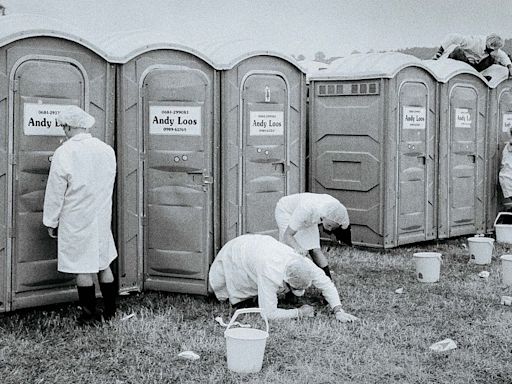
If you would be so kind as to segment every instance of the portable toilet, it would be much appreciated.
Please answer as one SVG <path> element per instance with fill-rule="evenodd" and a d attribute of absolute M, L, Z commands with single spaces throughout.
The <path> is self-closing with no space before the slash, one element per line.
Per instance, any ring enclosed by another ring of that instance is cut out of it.
<path fill-rule="evenodd" d="M 438 205 L 438 239 L 485 232 L 486 227 L 486 195 L 487 161 L 486 153 L 487 137 L 487 113 L 489 89 L 485 78 L 468 64 L 450 59 L 428 60 L 423 62 L 435 75 L 439 82 L 439 94 L 438 98 L 439 112 Z"/>
<path fill-rule="evenodd" d="M 436 147 L 437 129 L 436 80 L 416 57 L 395 52 L 352 55 L 333 61 L 327 70 L 310 77 L 310 118 L 309 151 L 310 155 L 309 186 L 311 192 L 330 194 L 347 207 L 352 228 L 352 240 L 355 244 L 385 248 L 432 239 L 436 238 Z"/>
<path fill-rule="evenodd" d="M 282 196 L 305 191 L 305 178 L 306 98 L 305 73 L 295 60 L 280 53 L 259 50 L 244 52 L 245 47 L 251 45 L 244 41 L 244 45 L 236 42 L 212 48 L 209 55 L 223 70 L 221 76 L 221 134 L 222 138 L 221 147 L 222 190 L 221 209 L 221 245 L 237 236 L 248 233 L 266 234 L 278 238 L 278 229 L 274 214 L 276 203 Z"/>
<path fill-rule="evenodd" d="M 143 289 L 202 294 L 206 294 L 208 269 L 213 257 L 218 204 L 217 176 L 218 168 L 217 162 L 219 133 L 219 74 L 203 54 L 184 46 L 170 43 L 174 36 L 158 33 L 136 31 L 117 36 L 102 43 L 102 47 L 109 53 L 111 61 L 118 63 L 117 113 L 118 183 L 119 279 L 121 291 L 139 290 Z"/>
<path fill-rule="evenodd" d="M 44 195 L 53 152 L 65 138 L 62 128 L 56 125 L 55 117 L 67 105 L 78 105 L 95 117 L 96 123 L 90 133 L 108 143 L 113 145 L 114 89 L 114 70 L 102 56 L 101 51 L 91 44 L 73 27 L 45 17 L 22 15 L 9 15 L 1 18 L 0 48 L 1 52 L 0 89 L 0 112 L 4 128 L 0 133 L 0 209 L 3 220 L 0 224 L 0 312 L 59 302 L 76 300 L 75 276 L 57 272 L 57 242 L 49 237 L 42 221 Z"/>
<path fill-rule="evenodd" d="M 512 128 L 512 80 L 508 78 L 509 73 L 507 68 L 499 65 L 494 65 L 482 72 L 482 75 L 491 77 L 489 82 L 490 90 L 488 121 L 489 132 L 487 138 L 488 139 L 487 154 L 486 159 L 489 160 L 487 189 L 488 187 L 487 198 L 488 204 L 486 222 L 486 232 L 490 232 L 494 230 L 494 221 L 498 212 L 504 210 L 502 202 L 503 196 L 498 177 L 503 150 L 506 144 L 510 139 L 510 131 Z"/>

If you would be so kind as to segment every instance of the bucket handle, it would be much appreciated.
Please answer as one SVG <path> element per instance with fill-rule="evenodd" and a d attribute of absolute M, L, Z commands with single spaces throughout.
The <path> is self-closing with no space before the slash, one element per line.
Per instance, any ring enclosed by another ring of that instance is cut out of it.
<path fill-rule="evenodd" d="M 512 213 L 508 212 L 499 212 L 499 213 L 496 218 L 494 222 L 494 227 L 496 226 L 497 222 L 502 215 L 507 215 L 512 216 Z"/>
<path fill-rule="evenodd" d="M 236 310 L 229 323 L 227 327 L 226 326 L 226 331 L 233 325 L 236 319 L 240 314 L 255 313 L 260 313 L 260 314 L 264 320 L 266 325 L 266 331 L 268 334 L 269 330 L 269 326 L 268 322 L 267 317 L 261 308 L 247 308 L 243 309 L 240 309 Z"/>

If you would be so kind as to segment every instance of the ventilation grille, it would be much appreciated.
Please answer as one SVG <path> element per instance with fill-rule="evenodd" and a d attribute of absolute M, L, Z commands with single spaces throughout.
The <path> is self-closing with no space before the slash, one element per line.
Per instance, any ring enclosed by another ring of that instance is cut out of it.
<path fill-rule="evenodd" d="M 319 96 L 342 96 L 365 95 L 379 95 L 379 82 L 361 82 L 359 83 L 339 83 L 319 84 L 317 90 Z"/>

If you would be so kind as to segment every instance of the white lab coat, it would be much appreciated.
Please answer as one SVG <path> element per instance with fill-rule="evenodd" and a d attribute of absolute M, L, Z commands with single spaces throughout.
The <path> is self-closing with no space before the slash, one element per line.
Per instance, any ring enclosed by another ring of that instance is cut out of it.
<path fill-rule="evenodd" d="M 507 143 L 503 150 L 502 155 L 501 165 L 499 173 L 499 181 L 502 189 L 503 195 L 506 198 L 512 197 L 512 145 L 509 143 Z"/>
<path fill-rule="evenodd" d="M 327 218 L 340 224 L 343 228 L 347 228 L 350 223 L 348 213 L 345 207 L 335 198 L 327 194 L 300 193 L 282 197 L 276 205 L 275 213 L 275 217 L 279 230 L 279 235 L 280 241 L 284 241 L 284 234 L 288 226 L 293 230 L 297 232 L 294 236 L 295 239 L 303 249 L 308 250 L 320 248 L 320 237 L 318 227 L 322 218 Z"/>
<path fill-rule="evenodd" d="M 116 257 L 117 253 L 111 232 L 112 196 L 116 170 L 116 161 L 114 152 L 111 147 L 87 133 L 81 133 L 69 139 L 56 150 L 53 156 L 44 200 L 43 223 L 46 227 L 58 228 L 58 271 L 68 273 L 96 273 L 107 268 Z"/>
<path fill-rule="evenodd" d="M 219 252 L 211 267 L 209 275 L 209 284 L 219 301 L 229 300 L 232 305 L 249 298 L 258 297 L 259 306 L 269 319 L 292 318 L 298 317 L 298 309 L 283 309 L 277 308 L 277 295 L 289 291 L 284 282 L 286 266 L 294 259 L 302 257 L 294 252 L 292 248 L 267 235 L 248 234 L 240 236 L 226 243 Z M 341 304 L 337 289 L 331 280 L 325 275 L 324 271 L 317 267 L 310 259 L 306 259 L 312 275 L 312 285 L 320 290 L 331 308 Z"/>

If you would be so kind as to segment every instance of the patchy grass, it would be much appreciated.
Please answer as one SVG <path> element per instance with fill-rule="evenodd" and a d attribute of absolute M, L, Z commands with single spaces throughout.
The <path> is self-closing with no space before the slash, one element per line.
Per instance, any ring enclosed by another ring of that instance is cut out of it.
<path fill-rule="evenodd" d="M 345 310 L 361 318 L 354 324 L 339 324 L 322 304 L 319 292 L 314 290 L 301 299 L 302 303 L 312 303 L 317 309 L 316 318 L 271 323 L 262 371 L 257 374 L 241 375 L 230 372 L 226 367 L 223 329 L 213 319 L 221 315 L 226 322 L 233 312 L 229 305 L 218 303 L 211 298 L 154 292 L 120 298 L 120 316 L 113 322 L 97 328 L 77 328 L 73 323 L 78 310 L 74 304 L 20 311 L 0 316 L 0 375 L 2 383 L 257 383 L 477 383 L 512 384 L 512 308 L 500 305 L 500 295 L 512 295 L 512 288 L 501 287 L 498 256 L 489 267 L 468 264 L 468 251 L 464 248 L 465 238 L 439 242 L 435 242 L 385 251 L 371 251 L 363 249 L 333 248 L 328 250 L 334 280 L 339 290 Z M 416 282 L 412 257 L 412 252 L 435 250 L 443 253 L 443 262 L 440 283 L 424 284 Z M 458 348 L 449 352 L 435 353 L 429 350 L 429 345 L 448 337 L 457 341 Z M 191 349 L 202 357 L 194 362 L 177 359 L 177 353 Z M 477 275 L 482 269 L 492 272 L 488 280 L 480 279 Z M 497 245 L 497 255 L 510 252 L 508 248 Z M 137 314 L 129 320 L 119 321 L 122 316 L 131 313 Z M 404 295 L 393 293 L 399 287 L 404 287 Z"/>

